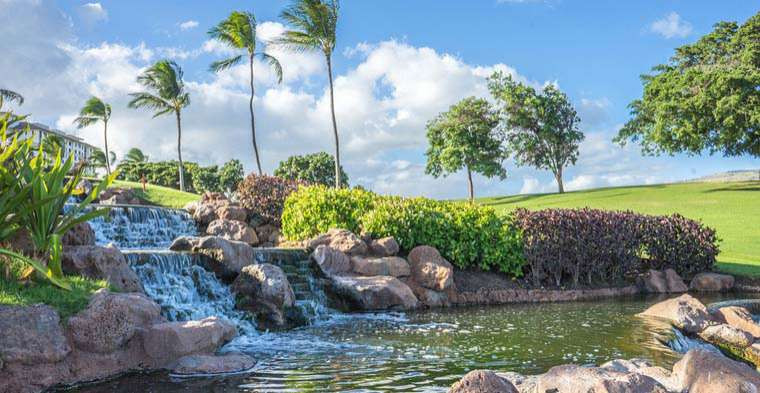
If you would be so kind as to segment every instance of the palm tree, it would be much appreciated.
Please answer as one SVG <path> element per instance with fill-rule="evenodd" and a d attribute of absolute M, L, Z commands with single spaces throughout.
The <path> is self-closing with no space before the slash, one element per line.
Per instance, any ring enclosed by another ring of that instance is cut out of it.
<path fill-rule="evenodd" d="M 331 57 L 336 45 L 336 31 L 339 5 L 337 0 L 296 0 L 281 13 L 281 17 L 290 24 L 292 29 L 285 32 L 276 42 L 293 51 L 299 52 L 321 50 L 325 57 L 328 72 L 331 113 L 335 145 L 335 188 L 341 188 L 340 173 L 340 157 L 338 133 L 335 113 L 334 94 Z"/>
<path fill-rule="evenodd" d="M 44 156 L 51 160 L 55 158 L 58 154 L 60 152 L 63 157 L 64 151 L 64 142 L 63 138 L 57 135 L 53 134 L 47 134 L 41 139 L 40 147 Z"/>
<path fill-rule="evenodd" d="M 255 96 L 254 81 L 254 58 L 259 58 L 269 64 L 274 70 L 280 84 L 282 80 L 282 69 L 278 60 L 265 52 L 256 52 L 256 19 L 251 13 L 234 11 L 227 18 L 208 31 L 210 37 L 234 49 L 245 50 L 248 60 L 250 73 L 249 77 L 250 91 L 249 107 L 251 120 L 252 141 L 259 175 L 263 174 L 261 166 L 256 139 L 253 101 Z M 240 63 L 243 58 L 243 53 L 232 57 L 212 63 L 210 69 L 215 72 L 219 72 Z"/>
<path fill-rule="evenodd" d="M 129 94 L 134 98 L 128 104 L 130 108 L 148 108 L 154 110 L 153 118 L 166 114 L 175 113 L 177 125 L 177 147 L 179 166 L 179 176 L 180 190 L 185 191 L 184 172 L 181 150 L 181 110 L 190 104 L 189 94 L 185 90 L 182 70 L 175 62 L 167 60 L 160 60 L 147 69 L 136 80 L 147 88 L 150 92 L 141 92 Z"/>
<path fill-rule="evenodd" d="M 141 163 L 148 162 L 149 157 L 142 152 L 139 148 L 131 148 L 126 154 L 121 162 L 128 163 Z"/>
<path fill-rule="evenodd" d="M 22 95 L 14 91 L 0 88 L 0 108 L 2 108 L 4 101 L 16 102 L 18 105 L 22 105 L 24 103 L 24 99 Z"/>
<path fill-rule="evenodd" d="M 108 169 L 109 164 L 116 160 L 116 156 L 114 152 L 109 152 L 108 158 L 102 150 L 96 149 L 89 158 L 87 165 L 93 168 L 104 168 Z"/>
<path fill-rule="evenodd" d="M 101 155 L 105 162 L 106 174 L 111 175 L 111 162 L 109 154 L 107 133 L 108 127 L 108 122 L 111 116 L 111 106 L 108 104 L 103 102 L 100 98 L 93 96 L 87 100 L 84 106 L 80 111 L 80 116 L 73 120 L 79 129 L 92 125 L 99 121 L 103 122 L 104 149 L 105 153 Z"/>

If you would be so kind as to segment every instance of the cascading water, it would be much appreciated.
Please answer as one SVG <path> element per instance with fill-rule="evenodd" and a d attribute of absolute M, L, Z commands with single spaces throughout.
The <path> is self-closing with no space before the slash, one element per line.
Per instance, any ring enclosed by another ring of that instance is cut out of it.
<path fill-rule="evenodd" d="M 191 216 L 182 210 L 143 206 L 119 205 L 103 206 L 111 208 L 107 218 L 101 217 L 91 220 L 90 224 L 96 234 L 96 242 L 101 245 L 113 243 L 121 249 L 166 249 L 175 238 L 182 236 L 191 236 L 197 234 L 197 228 Z"/>

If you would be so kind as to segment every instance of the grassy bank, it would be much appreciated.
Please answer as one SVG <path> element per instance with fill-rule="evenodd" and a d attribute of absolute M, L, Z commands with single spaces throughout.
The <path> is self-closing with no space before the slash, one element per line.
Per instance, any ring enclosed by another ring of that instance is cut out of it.
<path fill-rule="evenodd" d="M 176 208 L 181 208 L 189 202 L 196 201 L 200 199 L 199 195 L 187 192 L 184 192 L 171 188 L 148 184 L 143 192 L 142 183 L 116 180 L 111 187 L 128 188 L 135 190 L 138 196 L 152 204 L 165 207 Z"/>
<path fill-rule="evenodd" d="M 615 210 L 631 210 L 647 214 L 667 214 L 678 213 L 687 217 L 700 220 L 717 231 L 718 237 L 722 240 L 720 244 L 719 269 L 730 273 L 755 276 L 760 276 L 760 182 L 719 183 L 687 183 L 606 188 L 556 194 L 537 194 L 484 198 L 478 199 L 479 203 L 491 206 L 501 211 L 509 211 L 520 207 L 534 210 L 548 208 L 576 208 L 585 207 Z"/>

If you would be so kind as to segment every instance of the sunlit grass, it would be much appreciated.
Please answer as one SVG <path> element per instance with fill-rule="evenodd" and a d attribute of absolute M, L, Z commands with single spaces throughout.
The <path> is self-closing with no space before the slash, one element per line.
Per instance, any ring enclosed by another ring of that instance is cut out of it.
<path fill-rule="evenodd" d="M 181 208 L 189 202 L 196 201 L 200 199 L 199 195 L 187 192 L 184 192 L 171 188 L 148 184 L 144 192 L 141 183 L 118 180 L 113 183 L 112 187 L 129 188 L 134 189 L 137 195 L 141 198 L 152 204 L 165 207 L 176 208 Z"/>

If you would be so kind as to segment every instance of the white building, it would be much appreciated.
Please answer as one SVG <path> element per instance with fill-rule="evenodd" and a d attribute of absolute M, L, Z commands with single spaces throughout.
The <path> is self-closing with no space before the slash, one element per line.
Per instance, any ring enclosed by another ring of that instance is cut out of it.
<path fill-rule="evenodd" d="M 62 143 L 63 151 L 62 158 L 64 161 L 73 156 L 74 163 L 88 162 L 94 151 L 98 148 L 85 142 L 82 138 L 74 135 L 68 134 L 60 130 L 53 129 L 41 123 L 19 122 L 12 126 L 9 131 L 9 135 L 18 134 L 20 139 L 33 138 L 32 146 L 36 149 L 38 148 L 47 135 L 52 135 L 58 137 Z M 91 167 L 84 171 L 90 175 L 94 173 Z"/>

